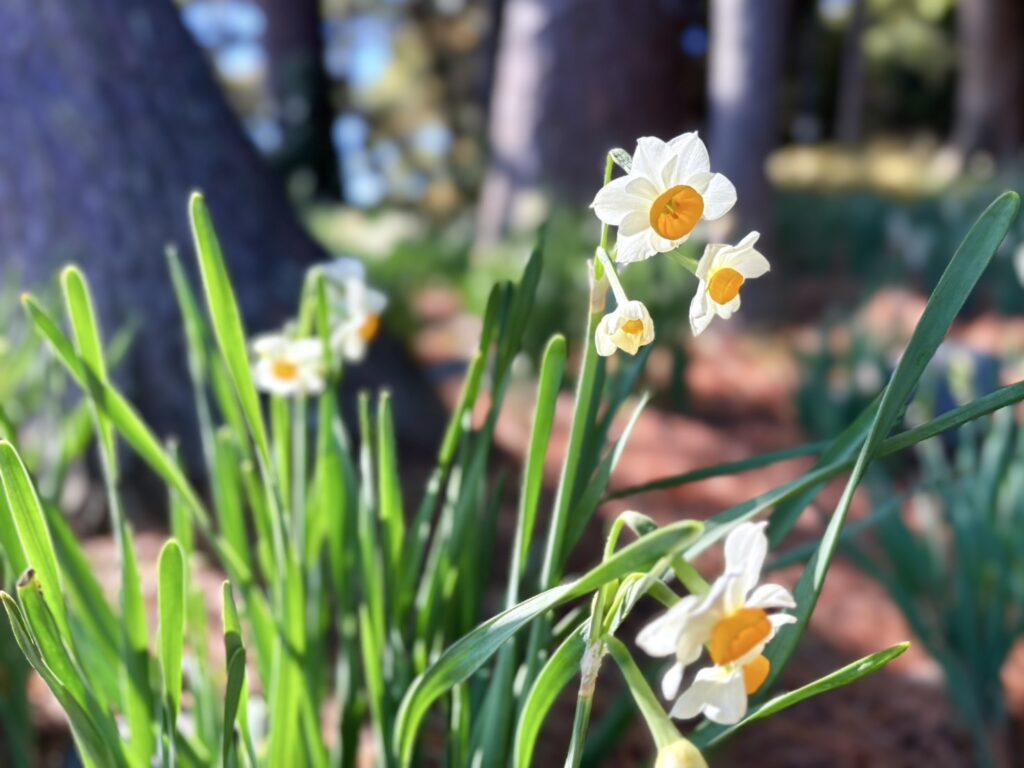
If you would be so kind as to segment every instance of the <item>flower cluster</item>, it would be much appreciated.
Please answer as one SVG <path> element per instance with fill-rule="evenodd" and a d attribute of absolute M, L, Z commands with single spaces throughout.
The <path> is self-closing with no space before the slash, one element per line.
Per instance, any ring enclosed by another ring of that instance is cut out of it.
<path fill-rule="evenodd" d="M 775 609 L 793 609 L 796 605 L 792 594 L 782 586 L 774 584 L 758 585 L 768 546 L 764 523 L 745 523 L 736 527 L 725 540 L 725 570 L 704 595 L 692 594 L 682 599 L 665 613 L 642 629 L 637 638 L 637 645 L 648 654 L 657 657 L 674 657 L 674 662 L 662 679 L 662 692 L 666 699 L 676 699 L 669 715 L 680 718 L 693 718 L 703 713 L 708 719 L 721 724 L 736 724 L 746 715 L 748 698 L 763 685 L 770 673 L 770 663 L 762 652 L 781 626 L 795 622 L 795 617 Z M 705 649 L 712 664 L 697 671 L 685 691 L 679 695 L 686 669 L 703 655 Z"/>
<path fill-rule="evenodd" d="M 308 276 L 313 279 L 322 276 L 325 283 L 331 331 L 328 350 L 319 337 L 296 334 L 294 321 L 286 325 L 284 330 L 258 336 L 253 342 L 253 378 L 258 389 L 272 395 L 289 396 L 317 394 L 325 388 L 328 352 L 340 359 L 358 363 L 365 358 L 368 348 L 380 330 L 380 317 L 387 305 L 387 297 L 367 283 L 364 265 L 355 259 L 340 258 L 326 264 L 314 266 Z"/>
<path fill-rule="evenodd" d="M 694 131 L 665 142 L 652 136 L 639 139 L 627 174 L 609 182 L 597 194 L 591 206 L 603 224 L 618 227 L 614 263 L 621 265 L 644 260 L 661 253 L 672 252 L 688 240 L 700 221 L 719 219 L 736 204 L 736 189 L 724 175 L 711 172 L 708 150 Z M 689 312 L 692 332 L 697 335 L 704 331 L 716 315 L 726 320 L 740 308 L 740 290 L 746 280 L 759 277 L 769 270 L 768 260 L 755 249 L 759 234 L 753 231 L 736 245 L 708 244 L 700 261 L 689 266 L 700 281 Z M 604 357 L 620 349 L 632 355 L 654 339 L 654 327 L 644 303 L 627 299 L 613 265 L 607 264 L 603 269 L 616 296 L 617 308 L 603 318 L 596 330 L 595 342 L 598 353 Z"/>

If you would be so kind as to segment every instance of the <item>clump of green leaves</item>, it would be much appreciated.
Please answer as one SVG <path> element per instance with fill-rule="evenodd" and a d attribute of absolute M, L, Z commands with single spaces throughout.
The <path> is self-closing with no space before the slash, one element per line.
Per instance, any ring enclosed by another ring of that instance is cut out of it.
<path fill-rule="evenodd" d="M 329 361 L 329 385 L 321 396 L 260 399 L 252 379 L 245 331 L 209 213 L 198 194 L 189 203 L 203 291 L 197 296 L 173 254 L 170 266 L 186 329 L 203 456 L 212 484 L 212 500 L 204 501 L 179 466 L 178 457 L 149 429 L 107 376 L 104 347 L 84 275 L 71 266 L 61 276 L 69 333 L 32 297 L 24 300 L 31 321 L 87 396 L 99 443 L 122 570 L 120 606 L 107 605 L 76 541 L 55 509 L 41 501 L 13 445 L 0 441 L 0 471 L 6 502 L 1 545 L 22 578 L 15 596 L 3 594 L 3 603 L 21 649 L 63 705 L 86 766 L 355 765 L 364 729 L 371 732 L 376 765 L 530 766 L 541 726 L 564 689 L 581 676 L 567 763 L 578 765 L 587 736 L 590 706 L 604 655 L 614 658 L 659 749 L 682 738 L 616 632 L 645 596 L 670 606 L 679 596 L 669 585 L 677 573 L 685 586 L 691 561 L 744 520 L 768 515 L 773 542 L 781 541 L 827 480 L 853 470 L 846 491 L 796 590 L 798 620 L 769 647 L 773 670 L 763 697 L 739 724 L 699 727 L 694 742 L 709 747 L 748 723 L 870 673 L 902 652 L 902 645 L 863 660 L 797 691 L 767 695 L 807 626 L 837 544 L 854 491 L 873 460 L 1024 398 L 1024 386 L 1006 388 L 905 432 L 890 435 L 923 369 L 1017 213 L 1017 196 L 1004 195 L 983 215 L 951 263 L 883 395 L 822 450 L 814 471 L 704 522 L 682 520 L 660 528 L 635 512 L 613 522 L 601 562 L 579 575 L 567 573 L 568 558 L 597 513 L 644 400 L 615 440 L 611 430 L 643 367 L 643 355 L 612 372 L 591 341 L 601 312 L 588 314 L 568 444 L 550 515 L 541 510 L 542 479 L 567 358 L 566 340 L 556 335 L 545 346 L 517 506 L 517 523 L 501 599 L 490 597 L 497 517 L 509 495 L 505 476 L 488 476 L 492 439 L 541 280 L 540 255 L 531 257 L 519 282 L 495 285 L 488 300 L 481 338 L 425 491 L 416 505 L 406 504 L 387 393 L 359 398 L 358 445 L 341 419 L 337 393 L 343 371 L 339 360 Z M 168 485 L 174 536 L 160 556 L 158 627 L 146 618 L 131 530 L 119 501 L 122 443 L 132 449 Z M 213 665 L 202 593 L 189 576 L 202 538 L 228 576 L 222 595 L 224 664 Z M 297 312 L 302 334 L 330 335 L 325 284 L 313 273 Z M 659 481 L 671 486 L 773 460 L 776 456 Z"/>

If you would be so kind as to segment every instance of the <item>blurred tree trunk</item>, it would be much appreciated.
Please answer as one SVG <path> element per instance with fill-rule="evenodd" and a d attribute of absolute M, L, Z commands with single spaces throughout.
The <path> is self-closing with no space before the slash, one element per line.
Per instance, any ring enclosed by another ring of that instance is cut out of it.
<path fill-rule="evenodd" d="M 839 74 L 838 99 L 835 130 L 838 141 L 851 145 L 857 144 L 862 140 L 865 102 L 865 80 L 864 59 L 862 47 L 864 30 L 866 25 L 866 0 L 854 0 L 852 13 L 844 32 Z"/>
<path fill-rule="evenodd" d="M 284 131 L 284 145 L 275 155 L 275 162 L 286 172 L 300 168 L 309 168 L 315 172 L 318 193 L 336 195 L 340 193 L 337 157 L 332 140 L 331 130 L 334 117 L 330 94 L 330 85 L 324 66 L 323 20 L 318 0 L 256 0 L 267 18 L 267 29 L 264 39 L 269 65 L 270 86 L 276 109 Z"/>
<path fill-rule="evenodd" d="M 709 148 L 713 162 L 713 170 L 723 173 L 735 183 L 739 199 L 735 214 L 739 229 L 759 229 L 767 241 L 771 238 L 772 196 L 765 170 L 766 157 L 777 144 L 780 131 L 779 121 L 784 42 L 789 18 L 789 0 L 714 0 L 710 4 L 710 51 L 708 81 L 709 116 Z"/>
<path fill-rule="evenodd" d="M 192 265 L 185 204 L 191 189 L 205 191 L 250 331 L 272 328 L 294 313 L 305 267 L 326 257 L 297 220 L 278 183 L 262 162 L 230 110 L 201 53 L 185 29 L 172 0 L 94 0 L 84 3 L 61 0 L 5 0 L 0 6 L 0 111 L 5 116 L 0 158 L 0 276 L 13 269 L 37 288 L 67 262 L 78 262 L 89 276 L 107 333 L 133 320 L 142 326 L 119 378 L 160 432 L 192 433 L 195 420 L 185 366 L 180 321 L 163 256 L 166 243 L 179 243 Z M 423 395 L 420 376 L 412 375 L 401 351 L 386 343 L 375 349 L 368 364 L 351 372 L 367 386 L 393 381 L 398 400 L 418 408 Z"/>
<path fill-rule="evenodd" d="M 961 0 L 958 5 L 957 28 L 959 62 L 953 144 L 965 155 L 977 150 L 989 150 L 1004 158 L 1018 150 L 1024 137 L 1024 47 L 1024 4 L 1019 0 Z"/>
<path fill-rule="evenodd" d="M 478 214 L 478 243 L 492 242 L 504 234 L 526 192 L 539 188 L 574 202 L 589 202 L 600 185 L 606 151 L 618 145 L 632 151 L 638 137 L 650 134 L 666 137 L 691 129 L 700 104 L 702 81 L 697 65 L 683 57 L 678 41 L 686 19 L 668 9 L 670 4 L 616 0 L 504 0 L 497 46 L 489 120 L 490 163 Z"/>

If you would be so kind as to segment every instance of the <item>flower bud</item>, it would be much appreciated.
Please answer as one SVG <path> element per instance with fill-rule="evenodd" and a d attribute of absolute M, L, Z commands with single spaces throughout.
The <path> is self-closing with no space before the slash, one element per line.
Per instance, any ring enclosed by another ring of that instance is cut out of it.
<path fill-rule="evenodd" d="M 661 749 L 656 759 L 655 768 L 709 768 L 700 752 L 694 745 L 685 739 L 680 739 Z"/>

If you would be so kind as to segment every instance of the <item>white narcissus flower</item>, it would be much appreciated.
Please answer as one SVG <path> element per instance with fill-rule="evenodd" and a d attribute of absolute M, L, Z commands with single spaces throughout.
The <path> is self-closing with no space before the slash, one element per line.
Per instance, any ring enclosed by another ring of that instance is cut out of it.
<path fill-rule="evenodd" d="M 358 362 L 365 358 L 369 343 L 376 337 L 380 328 L 380 317 L 387 305 L 387 296 L 367 284 L 365 267 L 360 261 L 346 257 L 341 257 L 315 267 L 326 278 L 332 325 L 331 350 L 349 361 Z"/>
<path fill-rule="evenodd" d="M 724 319 L 730 318 L 741 306 L 740 290 L 746 280 L 759 277 L 771 270 L 769 262 L 755 247 L 760 234 L 756 231 L 750 233 L 736 245 L 714 244 L 707 245 L 695 273 L 700 283 L 690 305 L 689 315 L 692 333 L 696 336 L 703 332 L 716 315 Z"/>
<path fill-rule="evenodd" d="M 757 585 L 768 547 L 764 523 L 744 523 L 734 528 L 725 541 L 725 570 L 704 596 L 689 595 L 641 630 L 637 638 L 638 647 L 654 657 L 675 656 L 675 662 L 662 679 L 662 692 L 666 699 L 675 698 L 681 685 L 685 668 L 699 658 L 706 646 L 714 666 L 700 670 L 691 686 L 677 700 L 670 713 L 672 717 L 691 718 L 703 712 L 710 720 L 723 724 L 737 723 L 746 713 L 748 696 L 760 688 L 770 672 L 770 666 L 762 651 L 781 626 L 796 621 L 792 615 L 769 611 L 773 609 L 793 609 L 795 602 L 790 592 L 778 584 Z"/>
<path fill-rule="evenodd" d="M 631 355 L 636 355 L 640 348 L 652 342 L 655 336 L 653 321 L 645 305 L 639 301 L 627 301 L 602 318 L 595 331 L 595 344 L 597 353 L 602 356 L 611 356 L 617 348 Z"/>
<path fill-rule="evenodd" d="M 672 250 L 686 241 L 700 220 L 715 220 L 726 214 L 736 202 L 736 192 L 731 182 L 721 174 L 711 172 L 707 149 L 694 131 L 677 137 L 668 142 L 652 137 L 639 138 L 630 171 L 624 176 L 612 180 L 597 193 L 592 205 L 598 218 L 606 224 L 618 227 L 616 261 L 622 263 L 638 261 Z"/>
<path fill-rule="evenodd" d="M 340 301 L 336 308 L 340 317 L 331 336 L 331 349 L 349 361 L 357 362 L 364 359 L 369 345 L 376 337 L 380 329 L 380 317 L 387 305 L 387 298 L 385 294 L 371 287 L 362 279 L 346 279 Z"/>
<path fill-rule="evenodd" d="M 272 395 L 285 396 L 316 394 L 322 392 L 325 386 L 324 369 L 324 348 L 321 340 L 312 338 L 294 339 L 277 333 L 263 335 L 255 339 L 252 346 L 255 358 L 253 365 L 253 378 L 257 388 Z"/>
<path fill-rule="evenodd" d="M 602 317 L 595 330 L 595 348 L 599 356 L 611 356 L 617 348 L 631 355 L 636 355 L 640 348 L 652 342 L 655 337 L 653 321 L 647 308 L 642 302 L 628 299 L 606 252 L 602 249 L 598 249 L 597 260 L 603 267 L 603 278 L 607 279 L 616 300 L 616 308 Z"/>

